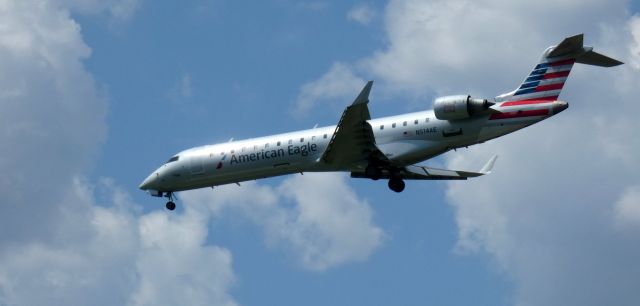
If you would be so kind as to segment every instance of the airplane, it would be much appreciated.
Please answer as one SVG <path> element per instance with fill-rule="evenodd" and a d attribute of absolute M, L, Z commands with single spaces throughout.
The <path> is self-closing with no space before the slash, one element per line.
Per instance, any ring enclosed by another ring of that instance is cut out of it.
<path fill-rule="evenodd" d="M 431 110 L 372 119 L 368 108 L 369 96 L 373 81 L 367 83 L 351 105 L 346 108 L 336 125 L 192 148 L 175 154 L 143 181 L 138 187 L 153 196 L 167 198 L 166 209 L 175 210 L 174 192 L 222 185 L 303 172 L 349 172 L 353 178 L 381 179 L 388 180 L 388 186 L 392 191 L 401 192 L 405 189 L 405 180 L 464 180 L 490 173 L 498 156 L 494 156 L 477 172 L 433 168 L 416 164 L 452 150 L 477 144 L 511 133 L 558 114 L 568 107 L 568 103 L 557 99 L 575 63 L 607 67 L 617 66 L 624 63 L 593 51 L 593 47 L 583 46 L 583 33 L 566 38 L 557 45 L 546 48 L 539 62 L 515 90 L 498 96 L 491 100 L 474 98 L 469 95 L 444 96 L 435 99 Z"/>

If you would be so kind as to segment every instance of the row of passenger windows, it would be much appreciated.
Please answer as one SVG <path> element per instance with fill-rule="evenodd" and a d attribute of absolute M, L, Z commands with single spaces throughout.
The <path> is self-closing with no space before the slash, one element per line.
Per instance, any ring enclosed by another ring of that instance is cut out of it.
<path fill-rule="evenodd" d="M 418 125 L 419 123 L 419 119 L 415 119 L 414 121 L 414 125 Z M 406 126 L 408 125 L 408 121 L 404 121 L 402 124 L 402 126 Z M 381 130 L 383 130 L 385 126 L 384 124 L 383 124 L 379 126 L 380 131 Z M 396 128 L 396 123 L 392 123 L 391 126 L 392 128 Z M 426 118 L 425 121 L 425 123 L 428 123 L 430 119 L 428 118 Z"/>
<path fill-rule="evenodd" d="M 285 142 L 279 141 L 278 140 L 275 144 L 276 148 L 280 146 Z M 287 142 L 288 145 L 292 145 L 294 143 L 294 139 L 289 139 Z M 246 150 L 251 149 L 251 147 L 242 147 L 240 152 L 244 152 Z M 312 136 L 310 141 L 314 141 L 321 136 Z M 253 149 L 253 150 L 257 150 L 262 146 L 255 145 L 254 144 Z M 270 143 L 266 143 L 265 142 L 264 147 L 266 149 L 270 147 Z M 299 140 L 300 144 L 301 143 L 305 142 L 305 138 L 301 137 Z M 321 138 L 326 139 L 328 138 L 328 134 L 323 134 Z M 236 150 L 231 150 L 229 153 L 234 154 Z M 221 152 L 220 154 L 221 156 L 225 154 L 225 152 Z"/>

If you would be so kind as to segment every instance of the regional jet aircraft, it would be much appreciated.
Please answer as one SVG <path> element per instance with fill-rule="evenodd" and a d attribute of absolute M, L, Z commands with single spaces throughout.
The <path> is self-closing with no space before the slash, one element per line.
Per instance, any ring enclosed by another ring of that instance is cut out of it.
<path fill-rule="evenodd" d="M 489 100 L 473 98 L 469 95 L 446 96 L 435 99 L 432 110 L 404 114 L 371 120 L 368 104 L 372 81 L 368 82 L 352 104 L 346 108 L 336 125 L 269 136 L 191 148 L 173 156 L 144 180 L 139 187 L 154 196 L 168 198 L 166 209 L 175 210 L 174 192 L 297 173 L 341 171 L 350 173 L 353 178 L 388 179 L 388 187 L 395 192 L 402 192 L 405 187 L 404 180 L 462 180 L 490 173 L 497 156 L 492 157 L 478 172 L 438 169 L 416 164 L 457 148 L 478 144 L 513 132 L 553 116 L 566 109 L 568 104 L 557 99 L 574 63 L 611 67 L 623 63 L 593 51 L 591 47 L 583 46 L 583 34 L 566 38 L 559 44 L 545 50 L 540 61 L 517 89 Z"/>

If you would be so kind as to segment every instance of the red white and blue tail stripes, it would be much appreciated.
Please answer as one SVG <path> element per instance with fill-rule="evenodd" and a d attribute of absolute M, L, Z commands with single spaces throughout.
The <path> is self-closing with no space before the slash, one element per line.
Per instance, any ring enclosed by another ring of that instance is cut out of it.
<path fill-rule="evenodd" d="M 537 100 L 544 100 L 548 101 L 557 99 L 570 72 L 576 59 L 569 59 L 552 61 L 538 64 L 517 90 L 513 93 L 512 97 L 507 98 L 508 101 Z"/>

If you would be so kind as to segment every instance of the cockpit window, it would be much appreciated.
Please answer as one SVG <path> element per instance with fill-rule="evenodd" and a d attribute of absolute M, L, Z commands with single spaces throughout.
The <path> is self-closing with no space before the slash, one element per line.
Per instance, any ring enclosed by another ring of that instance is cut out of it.
<path fill-rule="evenodd" d="M 168 163 L 176 161 L 179 159 L 179 156 L 174 156 L 170 158 L 166 163 Z"/>

